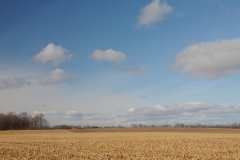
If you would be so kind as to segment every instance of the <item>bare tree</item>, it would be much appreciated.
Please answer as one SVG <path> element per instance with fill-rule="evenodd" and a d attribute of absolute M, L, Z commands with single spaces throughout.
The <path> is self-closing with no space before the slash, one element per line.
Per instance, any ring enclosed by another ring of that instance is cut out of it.
<path fill-rule="evenodd" d="M 31 116 L 26 112 L 23 112 L 18 115 L 20 119 L 20 128 L 23 129 L 30 129 L 31 120 Z"/>
<path fill-rule="evenodd" d="M 5 126 L 5 115 L 1 113 L 0 114 L 0 130 L 5 130 L 6 129 Z"/>
<path fill-rule="evenodd" d="M 44 129 L 49 128 L 49 122 L 44 118 L 44 114 L 40 113 L 36 114 L 32 117 L 31 122 L 31 128 L 34 129 Z"/>

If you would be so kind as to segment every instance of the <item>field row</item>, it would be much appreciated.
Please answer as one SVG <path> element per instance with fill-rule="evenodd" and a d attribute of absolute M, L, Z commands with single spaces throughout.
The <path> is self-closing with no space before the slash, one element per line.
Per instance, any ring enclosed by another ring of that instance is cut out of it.
<path fill-rule="evenodd" d="M 217 134 L 205 133 L 193 133 L 171 132 L 101 132 L 75 133 L 63 130 L 55 130 L 53 131 L 12 131 L 0 132 L 0 157 L 3 159 L 216 159 L 240 159 L 239 149 L 240 139 L 240 134 L 226 134 L 221 133 Z"/>

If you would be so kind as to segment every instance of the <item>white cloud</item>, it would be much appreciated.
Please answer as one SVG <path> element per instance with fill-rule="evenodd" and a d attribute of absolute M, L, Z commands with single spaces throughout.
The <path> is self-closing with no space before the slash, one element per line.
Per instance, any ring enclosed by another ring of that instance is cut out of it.
<path fill-rule="evenodd" d="M 91 56 L 94 60 L 99 61 L 106 61 L 119 63 L 123 61 L 127 60 L 127 58 L 125 54 L 121 52 L 112 50 L 113 49 L 109 49 L 104 51 L 100 50 L 94 50 L 94 51 Z M 142 74 L 146 72 L 146 67 L 143 65 L 139 65 L 138 67 L 124 66 L 118 66 L 118 69 L 125 72 L 126 71 L 132 72 L 132 75 L 136 76 Z"/>
<path fill-rule="evenodd" d="M 189 102 L 184 104 L 168 105 L 158 105 L 151 107 L 130 108 L 125 114 L 116 114 L 118 115 L 113 114 L 91 113 L 83 113 L 75 111 L 70 111 L 66 112 L 64 118 L 67 120 L 75 121 L 84 125 L 90 125 L 88 124 L 97 125 L 122 125 L 127 126 L 131 124 L 137 124 L 141 123 L 151 125 L 149 124 L 159 125 L 168 124 L 173 125 L 177 123 L 194 124 L 200 123 L 203 124 L 225 124 L 230 123 L 239 122 L 240 118 L 239 116 L 240 112 L 240 105 L 220 105 L 198 102 Z"/>
<path fill-rule="evenodd" d="M 59 45 L 57 46 L 52 43 L 50 43 L 44 48 L 38 54 L 34 56 L 33 61 L 43 63 L 47 63 L 45 62 L 51 61 L 53 66 L 56 66 L 60 64 L 60 63 L 71 59 L 72 55 L 73 54 L 69 54 L 67 50 L 63 48 Z"/>
<path fill-rule="evenodd" d="M 201 43 L 189 46 L 177 55 L 175 59 L 175 68 L 180 68 L 180 72 L 183 74 L 189 75 L 194 78 L 198 77 L 202 77 L 210 79 L 229 76 L 234 75 L 235 73 L 240 71 L 240 39 L 236 39 L 232 40 L 224 40 L 213 42 L 209 42 Z"/>
<path fill-rule="evenodd" d="M 139 17 L 139 23 L 140 25 L 149 26 L 155 23 L 164 19 L 164 16 L 172 12 L 172 7 L 167 4 L 168 3 L 162 2 L 162 4 L 160 0 L 153 0 L 152 3 L 149 4 L 143 8 L 142 7 L 141 13 Z"/>
<path fill-rule="evenodd" d="M 119 63 L 119 62 L 127 60 L 127 58 L 125 54 L 121 52 L 112 50 L 113 49 L 109 49 L 104 51 L 100 50 L 94 50 L 94 51 L 91 56 L 94 60 L 99 61 L 104 61 L 115 62 Z"/>
<path fill-rule="evenodd" d="M 132 113 L 134 112 L 134 108 L 130 108 L 128 111 L 129 113 L 133 112 Z"/>
<path fill-rule="evenodd" d="M 89 120 L 93 118 L 94 120 L 98 114 L 99 115 L 100 114 L 90 113 L 79 113 L 75 111 L 67 111 L 66 116 L 65 114 L 65 118 L 71 118 L 84 119 Z"/>
<path fill-rule="evenodd" d="M 198 123 L 207 124 L 213 123 L 214 124 L 223 124 L 237 122 L 240 120 L 239 113 L 240 115 L 240 105 L 220 105 L 198 102 L 189 102 L 189 103 L 174 105 L 159 105 L 152 107 L 130 108 L 126 116 L 119 117 L 120 123 L 134 123 L 157 124 L 170 124 L 181 123 L 194 124 Z"/>
<path fill-rule="evenodd" d="M 46 115 L 50 115 L 61 114 L 60 112 L 56 111 L 34 111 L 33 114 L 34 115 L 42 113 L 42 114 Z"/>
<path fill-rule="evenodd" d="M 77 112 L 75 111 L 68 111 L 66 114 L 67 119 L 68 118 L 76 116 Z"/>
<path fill-rule="evenodd" d="M 133 68 L 135 67 L 127 66 L 120 66 L 119 69 L 124 72 L 129 72 L 127 71 L 132 72 L 132 75 L 137 76 L 141 74 L 144 74 L 146 71 L 146 67 L 143 65 L 138 65 L 140 66 Z"/>
<path fill-rule="evenodd" d="M 183 112 L 197 112 L 203 110 L 207 110 L 212 109 L 213 105 L 209 104 L 205 104 L 200 102 L 189 102 L 184 104 L 178 105 L 157 105 L 153 107 L 135 108 L 133 108 L 129 109 L 129 113 L 137 115 L 138 114 L 142 114 L 146 116 L 147 115 L 164 115 L 175 114 L 175 113 L 179 114 Z"/>
<path fill-rule="evenodd" d="M 31 79 L 31 77 L 14 77 L 12 78 L 1 79 L 0 82 L 0 89 L 13 89 L 20 88 L 24 86 L 30 86 L 32 84 Z"/>
<path fill-rule="evenodd" d="M 75 81 L 78 77 L 79 76 L 74 76 L 69 73 L 67 73 L 62 70 L 57 68 L 53 71 L 52 71 L 46 75 L 41 78 L 39 82 L 40 84 L 45 85 L 50 85 L 60 83 L 71 83 Z"/>

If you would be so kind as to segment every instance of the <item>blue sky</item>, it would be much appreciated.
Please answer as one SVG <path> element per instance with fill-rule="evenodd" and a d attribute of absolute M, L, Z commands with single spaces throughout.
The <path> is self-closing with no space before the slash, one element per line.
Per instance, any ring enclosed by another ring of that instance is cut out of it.
<path fill-rule="evenodd" d="M 128 125 L 134 123 L 153 124 L 202 123 L 210 124 L 239 122 L 240 104 L 239 96 L 240 92 L 240 32 L 240 4 L 238 0 L 227 1 L 199 0 L 195 1 L 189 0 L 182 1 L 174 0 L 140 0 L 130 2 L 126 0 L 116 1 L 107 0 L 103 1 L 90 0 L 74 1 L 21 1 L 0 1 L 0 112 L 6 113 L 13 111 L 18 113 L 26 111 L 32 114 L 37 113 L 44 113 L 52 124 L 107 125 Z"/>

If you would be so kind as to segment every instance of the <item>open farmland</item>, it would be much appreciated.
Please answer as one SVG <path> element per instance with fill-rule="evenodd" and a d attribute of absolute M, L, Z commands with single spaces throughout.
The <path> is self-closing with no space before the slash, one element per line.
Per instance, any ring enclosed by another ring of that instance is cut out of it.
<path fill-rule="evenodd" d="M 0 132 L 0 159 L 83 159 L 240 159 L 240 151 L 239 147 L 240 141 L 240 130 L 228 129 L 196 129 L 152 128 L 137 128 L 133 129 L 125 128 L 120 129 L 114 128 L 110 129 L 83 129 L 61 130 L 29 131 L 4 131 Z"/>

